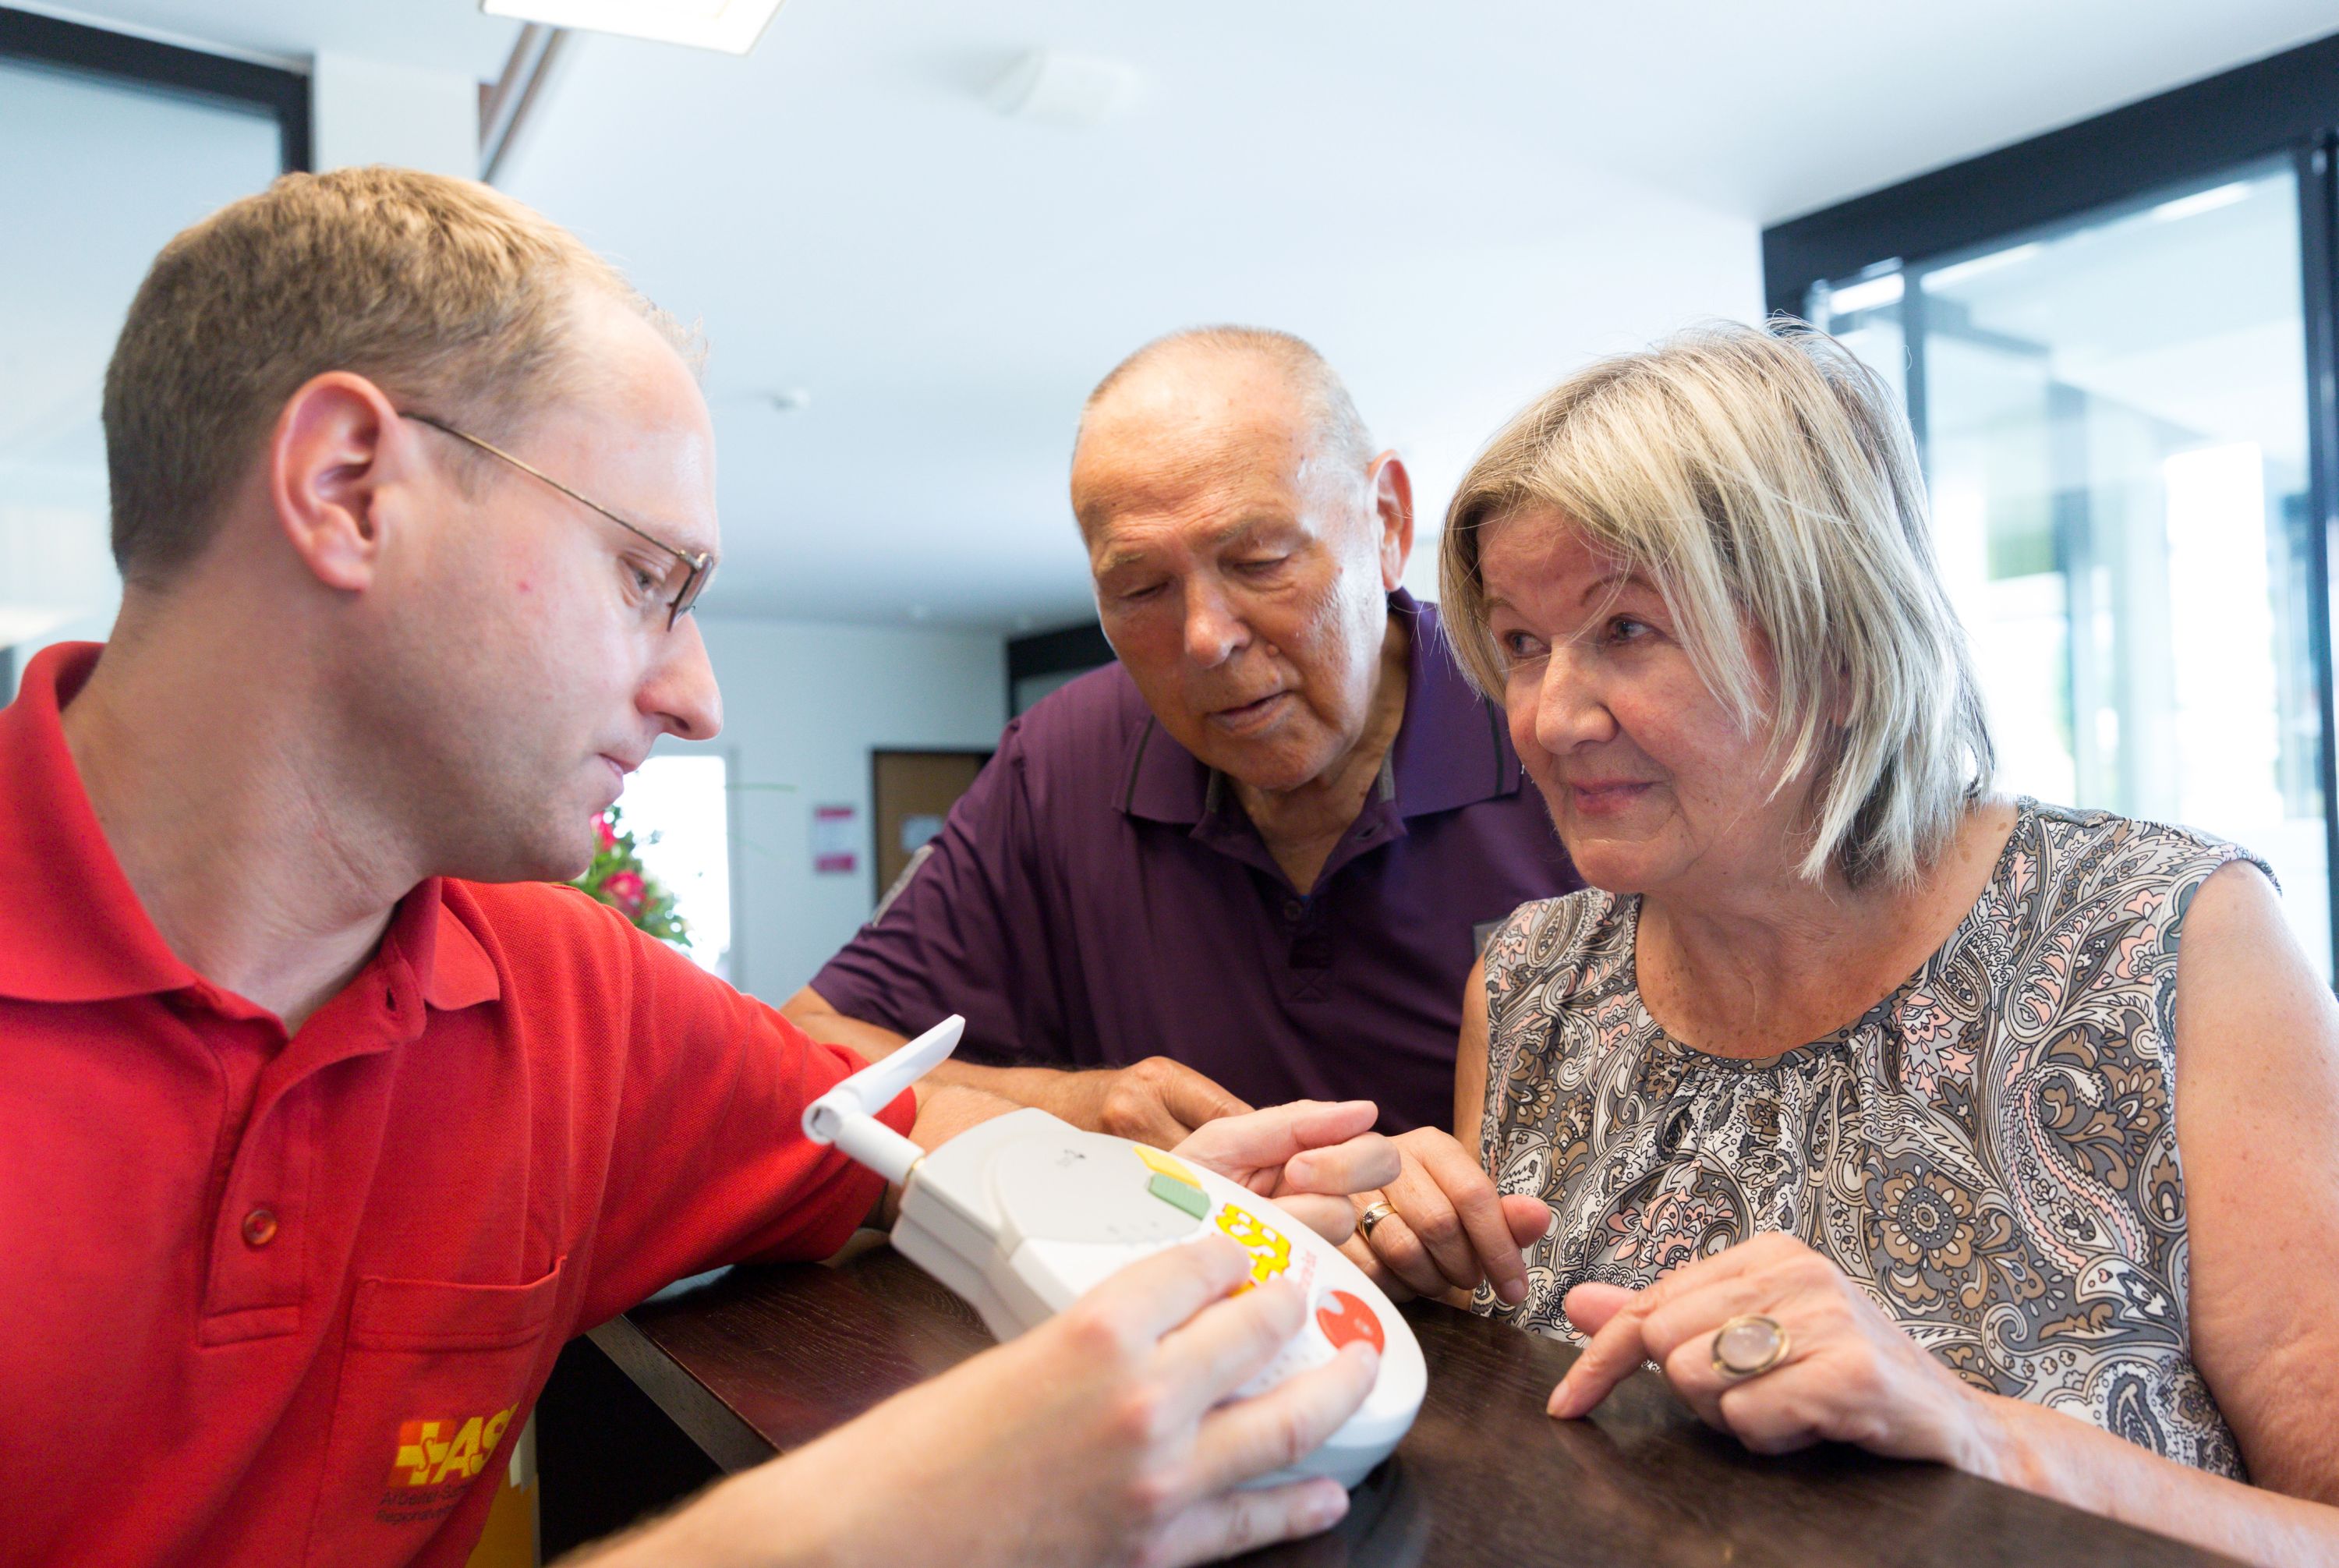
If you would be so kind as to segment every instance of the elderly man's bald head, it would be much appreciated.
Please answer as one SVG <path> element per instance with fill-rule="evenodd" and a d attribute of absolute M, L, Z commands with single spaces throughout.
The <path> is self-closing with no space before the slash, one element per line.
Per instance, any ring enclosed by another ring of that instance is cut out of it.
<path fill-rule="evenodd" d="M 1102 456 L 1092 449 L 1136 440 L 1147 456 L 1146 465 L 1170 472 L 1223 462 L 1230 445 L 1285 444 L 1292 448 L 1298 478 L 1363 486 L 1377 455 L 1371 436 L 1338 375 L 1310 344 L 1292 334 L 1258 327 L 1212 326 L 1185 330 L 1157 339 L 1128 356 L 1098 384 L 1084 405 L 1074 456 L 1073 502 L 1083 528 L 1091 528 L 1113 498 L 1083 482 L 1083 456 Z"/>
<path fill-rule="evenodd" d="M 1180 745 L 1250 792 L 1290 792 L 1328 778 L 1354 755 L 1375 718 L 1392 729 L 1402 705 L 1406 635 L 1389 607 L 1412 543 L 1411 485 L 1397 454 L 1377 452 L 1343 386 L 1319 355 L 1298 338 L 1268 330 L 1222 327 L 1183 331 L 1145 346 L 1111 372 L 1087 401 L 1072 465 L 1071 498 L 1089 554 L 1101 626 L 1154 716 Z"/>

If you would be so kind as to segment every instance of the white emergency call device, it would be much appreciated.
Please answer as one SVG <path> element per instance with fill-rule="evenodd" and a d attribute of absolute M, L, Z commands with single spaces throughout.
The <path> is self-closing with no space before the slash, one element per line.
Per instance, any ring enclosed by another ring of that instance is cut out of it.
<path fill-rule="evenodd" d="M 1380 1290 L 1332 1245 L 1264 1198 L 1219 1175 L 1131 1140 L 1078 1129 L 1047 1112 L 1029 1107 L 980 1124 L 928 1153 L 876 1119 L 875 1113 L 956 1049 L 965 1021 L 955 1014 L 887 1057 L 842 1081 L 806 1109 L 804 1131 L 903 1188 L 893 1247 L 971 1304 L 1002 1342 L 1043 1321 L 1125 1265 L 1168 1247 L 1219 1234 L 1250 1252 L 1254 1284 L 1285 1275 L 1304 1289 L 1308 1306 L 1303 1328 L 1235 1397 L 1251 1397 L 1299 1372 L 1329 1362 L 1344 1345 L 1364 1338 L 1381 1352 L 1375 1386 L 1362 1406 L 1316 1452 L 1297 1464 L 1250 1483 L 1256 1487 L 1327 1474 L 1353 1488 L 1394 1448 L 1413 1423 L 1426 1392 L 1426 1363 L 1408 1326 Z"/>

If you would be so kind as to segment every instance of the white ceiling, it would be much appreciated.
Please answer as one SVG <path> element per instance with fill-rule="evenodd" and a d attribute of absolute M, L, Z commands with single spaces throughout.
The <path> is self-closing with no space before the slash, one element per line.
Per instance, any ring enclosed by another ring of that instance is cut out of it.
<path fill-rule="evenodd" d="M 1575 363 L 1701 315 L 1759 310 L 1758 226 L 2304 41 L 2334 26 L 2327 0 L 1658 0 L 1626 5 L 1485 0 L 1197 0 L 1174 11 L 1061 0 L 792 0 L 747 60 L 603 37 L 582 39 L 501 182 L 617 255 L 662 304 L 705 322 L 723 459 L 727 563 L 709 611 L 885 622 L 912 617 L 1012 629 L 1084 615 L 1086 581 L 1061 492 L 1071 429 L 1084 390 L 1123 353 L 1154 333 L 1205 320 L 1259 321 L 1309 334 L 1347 373 L 1376 431 L 1410 454 L 1431 506 L 1505 411 Z M 459 0 L 101 0 L 91 7 L 127 23 L 283 57 L 324 50 L 492 76 L 518 29 Z M 1124 61 L 1142 84 L 1129 112 L 1086 132 L 1002 120 L 981 96 L 1021 51 L 1043 44 Z M 799 387 L 810 406 L 777 413 L 767 394 Z"/>

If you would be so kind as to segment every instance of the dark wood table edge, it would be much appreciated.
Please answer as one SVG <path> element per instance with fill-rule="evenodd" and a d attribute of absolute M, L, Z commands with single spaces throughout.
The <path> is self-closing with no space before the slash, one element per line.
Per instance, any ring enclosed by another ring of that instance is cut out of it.
<path fill-rule="evenodd" d="M 628 1312 L 589 1330 L 587 1336 L 695 1446 L 725 1475 L 749 1469 L 787 1451 L 767 1436 L 678 1358 L 650 1337 Z M 1948 1470 L 1960 1486 L 2011 1493 L 2033 1507 L 2041 1504 L 2082 1514 L 2097 1529 L 2135 1537 L 2137 1560 L 2166 1561 L 2159 1549 L 2170 1549 L 2200 1563 L 2221 1563 L 2234 1560 L 2175 1539 L 2151 1528 L 2117 1521 L 1973 1475 Z M 1358 1526 L 1387 1507 L 1394 1494 L 1376 1485 L 1393 1473 L 1385 1467 L 1357 1495 L 1359 1515 L 1347 1524 Z M 1897 1555 L 1890 1543 L 1874 1542 L 1875 1561 L 1890 1561 Z M 1627 1382 L 1662 1388 L 1659 1378 L 1636 1375 Z M 2055 1545 L 2041 1542 L 2041 1558 L 2056 1555 Z M 1808 1463 L 1814 1455 L 1792 1455 L 1781 1464 Z"/>
<path fill-rule="evenodd" d="M 588 1331 L 587 1336 L 725 1474 L 735 1474 L 772 1459 L 778 1450 L 734 1409 L 665 1351 L 650 1342 L 628 1315 L 621 1315 Z"/>

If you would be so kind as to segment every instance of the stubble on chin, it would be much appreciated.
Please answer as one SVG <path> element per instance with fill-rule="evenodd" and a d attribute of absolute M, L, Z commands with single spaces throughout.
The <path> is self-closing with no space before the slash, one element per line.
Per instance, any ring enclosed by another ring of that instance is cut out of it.
<path fill-rule="evenodd" d="M 473 790 L 441 835 L 439 874 L 480 883 L 573 882 L 589 868 L 595 854 L 594 814 L 584 804 L 569 807 L 567 801 L 582 797 L 563 790 L 539 790 L 528 794 L 507 777 L 484 790 Z"/>

